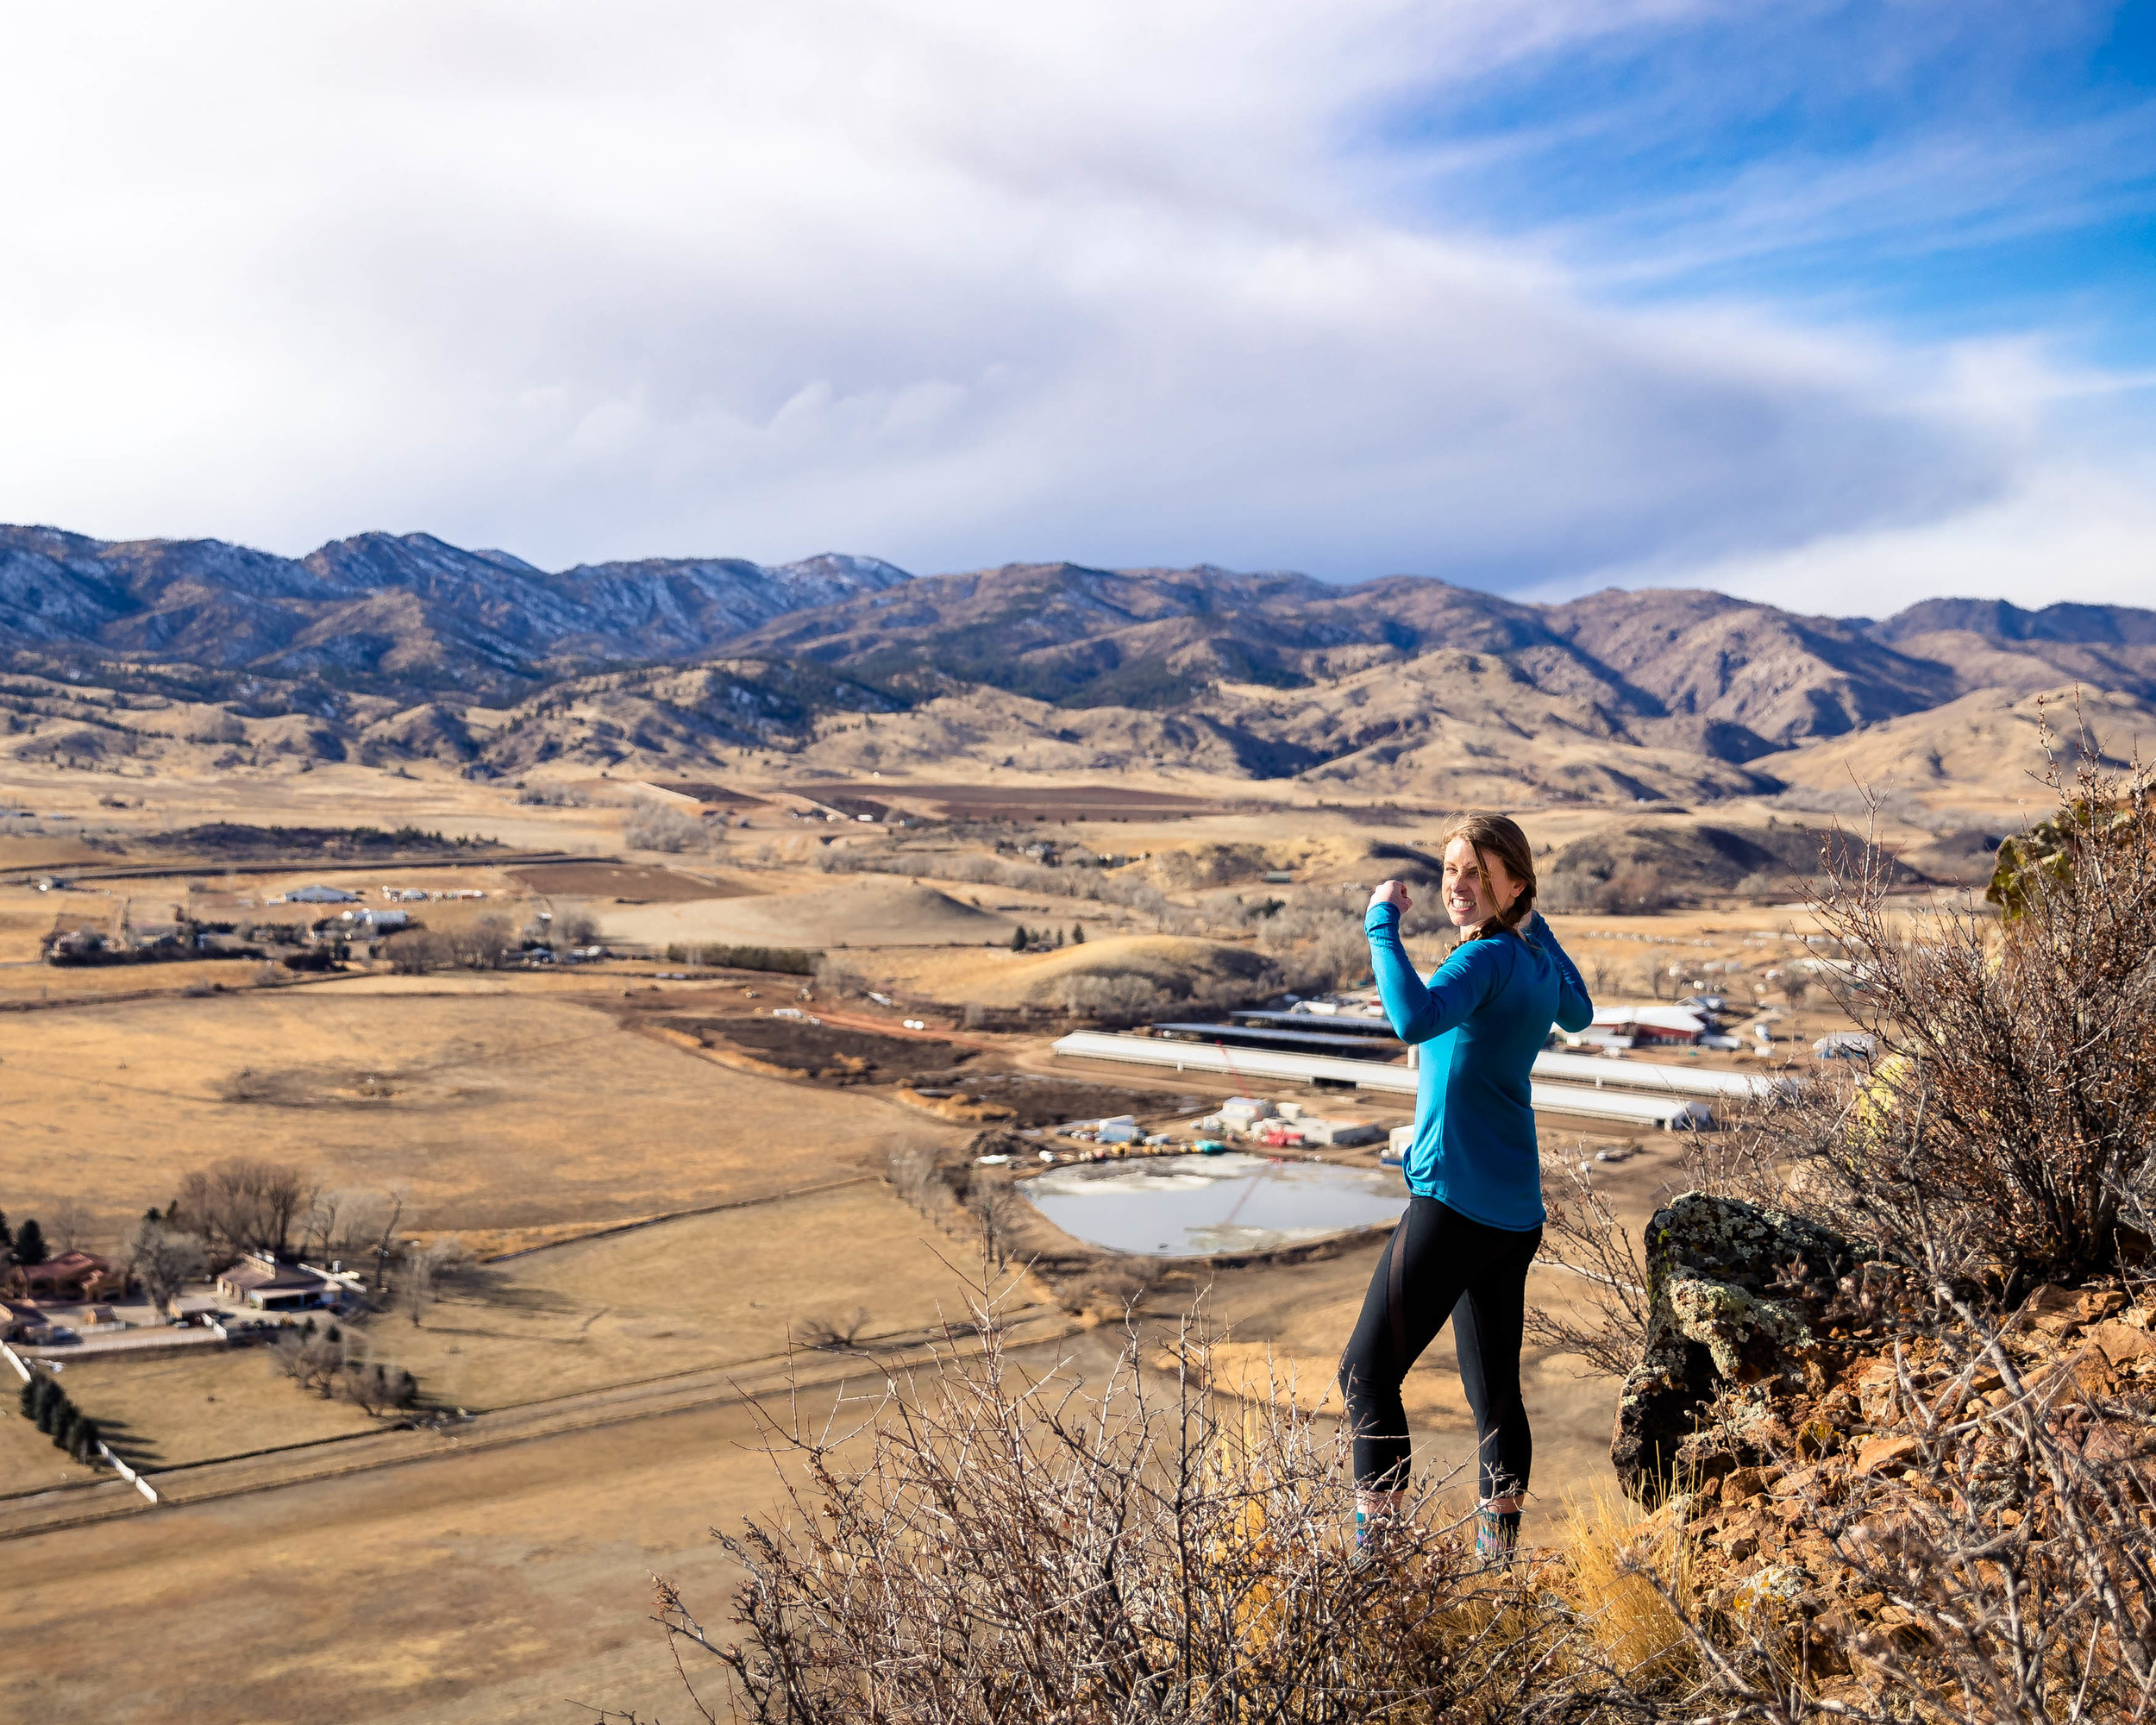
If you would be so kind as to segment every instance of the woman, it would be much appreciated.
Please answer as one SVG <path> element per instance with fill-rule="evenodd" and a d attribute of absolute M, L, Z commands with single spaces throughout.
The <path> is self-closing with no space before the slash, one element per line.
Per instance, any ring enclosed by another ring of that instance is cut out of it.
<path fill-rule="evenodd" d="M 1532 1439 L 1518 1383 L 1526 1272 L 1539 1243 L 1544 1216 L 1529 1073 L 1552 1025 L 1584 1030 L 1594 1010 L 1578 972 L 1536 913 L 1532 850 L 1520 825 L 1504 816 L 1478 813 L 1460 818 L 1444 834 L 1442 896 L 1462 942 L 1425 985 L 1401 946 L 1399 919 L 1413 901 L 1402 882 L 1388 880 L 1374 892 L 1365 919 L 1375 973 L 1387 1015 L 1403 1042 L 1422 1045 L 1415 1137 L 1404 1161 L 1411 1201 L 1378 1264 L 1339 1371 L 1355 1444 L 1357 1543 L 1398 1509 L 1409 1471 L 1410 1446 L 1400 1388 L 1407 1370 L 1452 1316 L 1462 1381 L 1479 1435 L 1477 1556 L 1495 1560 L 1513 1550 L 1532 1461 Z"/>

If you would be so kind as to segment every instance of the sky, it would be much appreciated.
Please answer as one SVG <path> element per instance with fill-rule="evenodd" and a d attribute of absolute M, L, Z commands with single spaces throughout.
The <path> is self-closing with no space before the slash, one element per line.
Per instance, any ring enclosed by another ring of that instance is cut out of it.
<path fill-rule="evenodd" d="M 13 72 L 0 137 L 0 517 L 106 536 L 221 536 L 289 554 L 371 528 L 506 549 L 546 568 L 629 556 L 874 554 L 921 574 L 1018 561 L 1298 569 L 1338 581 L 1409 572 L 1545 599 L 1610 586 L 1709 586 L 1807 611 L 1880 615 L 1930 594 L 2156 603 L 2156 3 L 1776 0 L 1206 0 L 730 3 L 113 3 L 0 11 Z"/>

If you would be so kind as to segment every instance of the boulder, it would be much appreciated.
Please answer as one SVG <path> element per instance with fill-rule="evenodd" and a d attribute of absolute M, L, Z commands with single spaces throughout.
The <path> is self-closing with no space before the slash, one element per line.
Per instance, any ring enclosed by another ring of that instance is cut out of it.
<path fill-rule="evenodd" d="M 1762 1421 L 1771 1421 L 1771 1396 L 1777 1389 L 1816 1388 L 1815 1339 L 1858 1267 L 1858 1254 L 1843 1238 L 1808 1220 L 1729 1198 L 1688 1191 L 1655 1214 L 1646 1232 L 1649 1313 L 1647 1346 L 1623 1387 L 1613 1436 L 1612 1459 L 1628 1493 L 1645 1501 L 1663 1495 L 1681 1469 L 1704 1475 L 1768 1459 L 1769 1433 L 1750 1445 L 1736 1439 L 1709 1452 L 1692 1442 L 1702 1415 L 1719 1397 L 1740 1425 L 1745 1405 Z M 1732 1389 L 1745 1391 L 1734 1409 L 1727 1405 Z"/>

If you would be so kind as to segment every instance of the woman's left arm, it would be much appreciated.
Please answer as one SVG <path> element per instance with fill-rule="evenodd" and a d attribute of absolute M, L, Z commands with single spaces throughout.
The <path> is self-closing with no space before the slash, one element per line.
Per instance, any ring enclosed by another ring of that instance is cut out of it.
<path fill-rule="evenodd" d="M 1594 1009 L 1587 988 L 1577 969 L 1558 943 L 1546 918 L 1536 912 L 1532 938 L 1551 954 L 1557 968 L 1560 982 L 1560 999 L 1555 1022 L 1558 1027 L 1570 1033 L 1586 1030 L 1593 1021 Z"/>

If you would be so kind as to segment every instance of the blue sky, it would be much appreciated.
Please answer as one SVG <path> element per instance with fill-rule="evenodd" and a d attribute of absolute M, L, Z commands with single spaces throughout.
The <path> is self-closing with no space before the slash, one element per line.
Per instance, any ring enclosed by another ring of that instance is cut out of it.
<path fill-rule="evenodd" d="M 1915 341 L 2049 329 L 2105 365 L 2146 364 L 2156 353 L 2156 3 L 2028 5 L 1971 3 L 1950 6 L 1812 4 L 1722 9 L 1584 40 L 1405 100 L 1353 141 L 1379 164 L 1404 162 L 1400 212 L 1472 223 L 1494 236 L 1550 245 L 1608 293 L 1677 301 L 1701 296 L 1761 296 L 1814 317 L 1873 319 Z"/>
<path fill-rule="evenodd" d="M 122 0 L 18 17 L 9 46 L 25 76 L 0 117 L 0 516 L 116 536 L 213 534 L 287 551 L 378 526 L 506 548 L 548 567 L 612 556 L 872 552 L 924 573 L 1022 559 L 1299 568 L 1340 580 L 1408 570 L 1542 597 L 1614 585 L 1708 585 L 1819 611 L 1876 612 L 1941 592 L 2150 602 L 2156 529 L 2156 4 L 1721 4 L 1705 0 L 1103 0 L 1017 8 L 981 0 L 398 3 L 314 9 L 247 0 L 201 9 Z"/>

